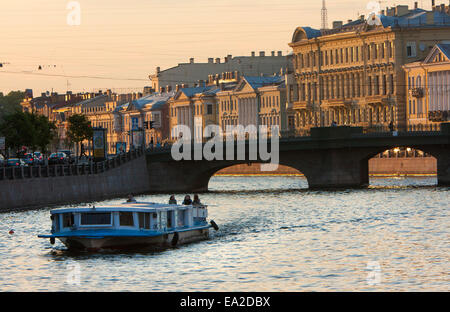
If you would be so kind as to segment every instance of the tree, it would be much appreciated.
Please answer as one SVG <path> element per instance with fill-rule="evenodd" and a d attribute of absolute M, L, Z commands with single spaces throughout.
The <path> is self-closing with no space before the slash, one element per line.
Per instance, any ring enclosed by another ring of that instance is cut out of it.
<path fill-rule="evenodd" d="M 84 141 L 84 140 L 88 140 L 92 139 L 93 135 L 93 130 L 90 122 L 85 115 L 78 114 L 74 114 L 68 118 L 68 123 L 69 123 L 67 132 L 67 136 L 78 148 L 80 143 Z M 81 153 L 80 156 L 81 158 Z"/>
<path fill-rule="evenodd" d="M 42 115 L 36 115 L 32 114 L 32 122 L 34 125 L 35 132 L 34 145 L 38 147 L 42 153 L 46 154 L 48 146 L 56 136 L 56 131 L 57 127 L 54 123 L 49 121 L 48 118 Z"/>
<path fill-rule="evenodd" d="M 3 120 L 0 125 L 0 133 L 5 137 L 7 149 L 10 148 L 17 152 L 22 146 L 28 146 L 32 145 L 33 141 L 33 127 L 30 118 L 25 113 L 21 112 L 18 112 L 4 116 L 3 115 Z"/>
<path fill-rule="evenodd" d="M 14 113 L 4 116 L 2 121 L 0 121 L 0 132 L 5 138 L 7 147 L 19 152 L 23 145 L 34 151 L 38 148 L 45 154 L 47 147 L 55 135 L 56 126 L 51 122 L 49 121 L 47 117 L 26 112 L 16 111 Z"/>
<path fill-rule="evenodd" d="M 4 96 L 3 93 L 0 93 L 0 122 L 8 115 L 10 115 L 21 110 L 20 102 L 24 99 L 25 95 L 25 93 L 21 91 L 11 91 L 8 95 Z"/>

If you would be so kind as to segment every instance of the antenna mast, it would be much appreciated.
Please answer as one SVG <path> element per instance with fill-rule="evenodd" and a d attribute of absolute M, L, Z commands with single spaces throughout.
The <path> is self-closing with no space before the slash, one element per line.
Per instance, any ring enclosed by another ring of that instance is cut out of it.
<path fill-rule="evenodd" d="M 325 0 L 322 0 L 322 4 L 321 17 L 322 21 L 321 22 L 321 29 L 324 30 L 328 29 L 328 21 L 326 5 Z"/>

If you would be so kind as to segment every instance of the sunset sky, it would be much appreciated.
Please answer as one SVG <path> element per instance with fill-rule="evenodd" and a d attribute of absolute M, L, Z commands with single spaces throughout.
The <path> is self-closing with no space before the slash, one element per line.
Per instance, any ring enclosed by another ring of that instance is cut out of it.
<path fill-rule="evenodd" d="M 33 89 L 35 95 L 48 90 L 64 92 L 68 89 L 75 92 L 109 88 L 121 93 L 141 91 L 143 86 L 149 85 L 148 75 L 154 73 L 157 66 L 165 69 L 194 58 L 199 62 L 206 62 L 208 57 L 223 57 L 230 53 L 234 56 L 249 55 L 253 51 L 277 51 L 290 52 L 288 45 L 296 26 L 320 27 L 322 0 L 222 0 L 78 0 L 81 10 L 81 24 L 77 26 L 68 25 L 67 18 L 72 11 L 66 8 L 70 0 L 16 0 L 2 2 L 0 13 L 0 63 L 9 63 L 0 68 L 0 92 L 6 93 L 12 90 Z M 368 14 L 367 4 L 370 0 L 327 0 L 329 26 L 335 20 L 355 19 L 360 14 Z M 382 1 L 381 8 L 397 4 L 406 4 L 413 6 L 414 1 Z M 429 10 L 431 1 L 419 1 Z"/>

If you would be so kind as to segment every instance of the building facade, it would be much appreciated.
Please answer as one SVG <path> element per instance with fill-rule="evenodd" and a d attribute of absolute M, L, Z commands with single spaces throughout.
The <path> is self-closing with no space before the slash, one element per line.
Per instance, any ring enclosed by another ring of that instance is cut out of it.
<path fill-rule="evenodd" d="M 186 88 L 181 88 L 177 90 L 174 96 L 169 102 L 169 122 L 171 130 L 170 138 L 173 140 L 178 138 L 179 134 L 176 127 L 179 125 L 187 126 L 191 131 L 191 137 L 200 140 L 203 138 L 203 131 L 206 126 L 217 124 L 217 109 L 216 94 L 220 89 L 214 85 L 205 86 Z"/>
<path fill-rule="evenodd" d="M 296 129 L 306 130 L 312 127 L 327 126 L 333 124 L 359 126 L 370 128 L 376 127 L 387 128 L 391 122 L 398 128 L 402 129 L 406 128 L 406 106 L 405 77 L 402 65 L 424 59 L 434 45 L 450 38 L 450 19 L 448 6 L 434 6 L 432 11 L 420 10 L 417 6 L 412 11 L 406 6 L 398 6 L 394 8 L 387 8 L 376 20 L 361 18 L 355 21 L 349 21 L 344 26 L 342 22 L 335 22 L 332 30 L 318 30 L 307 27 L 300 27 L 295 30 L 291 44 L 294 55 L 294 69 L 295 85 L 287 85 L 288 93 L 293 91 L 293 103 L 292 108 L 295 113 Z"/>
<path fill-rule="evenodd" d="M 218 109 L 218 122 L 223 131 L 227 134 L 227 126 L 242 126 L 245 128 L 249 126 L 259 127 L 261 125 L 265 125 L 270 129 L 271 126 L 278 126 L 281 131 L 286 129 L 286 94 L 285 77 L 281 76 L 261 77 L 243 76 L 236 85 L 228 89 L 224 89 L 217 93 Z"/>
<path fill-rule="evenodd" d="M 446 122 L 450 120 L 450 44 L 437 44 L 431 51 L 424 61 L 404 65 L 405 73 L 405 78 L 407 81 L 407 124 L 409 129 L 430 129 L 442 122 Z"/>
<path fill-rule="evenodd" d="M 152 89 L 159 90 L 162 88 L 169 89 L 167 88 L 175 89 L 177 85 L 185 84 L 188 87 L 192 87 L 196 84 L 201 83 L 206 80 L 209 75 L 220 75 L 227 72 L 236 72 L 240 75 L 256 76 L 263 75 L 271 75 L 278 73 L 282 70 L 285 72 L 293 68 L 290 60 L 290 56 L 284 56 L 281 51 L 276 52 L 272 51 L 270 55 L 266 55 L 265 51 L 260 51 L 258 57 L 254 51 L 251 56 L 241 56 L 235 57 L 228 55 L 223 61 L 219 58 L 209 58 L 207 63 L 203 63 L 195 62 L 194 58 L 190 59 L 189 63 L 181 63 L 174 67 L 164 70 L 157 68 L 155 74 L 150 75 L 151 85 Z"/>

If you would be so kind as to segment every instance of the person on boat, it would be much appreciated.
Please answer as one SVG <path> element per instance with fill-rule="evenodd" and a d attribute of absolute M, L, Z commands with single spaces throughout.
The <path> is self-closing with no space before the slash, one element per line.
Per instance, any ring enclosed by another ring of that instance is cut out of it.
<path fill-rule="evenodd" d="M 169 200 L 169 204 L 174 205 L 178 204 L 177 203 L 177 200 L 176 200 L 174 195 L 172 195 Z"/>
<path fill-rule="evenodd" d="M 127 203 L 136 203 L 136 201 L 132 194 L 128 195 Z"/>
<path fill-rule="evenodd" d="M 196 193 L 194 196 L 194 199 L 192 203 L 194 205 L 202 205 L 200 201 L 199 197 Z"/>
<path fill-rule="evenodd" d="M 183 202 L 183 205 L 192 205 L 192 201 L 190 197 L 190 195 L 186 195 Z"/>

